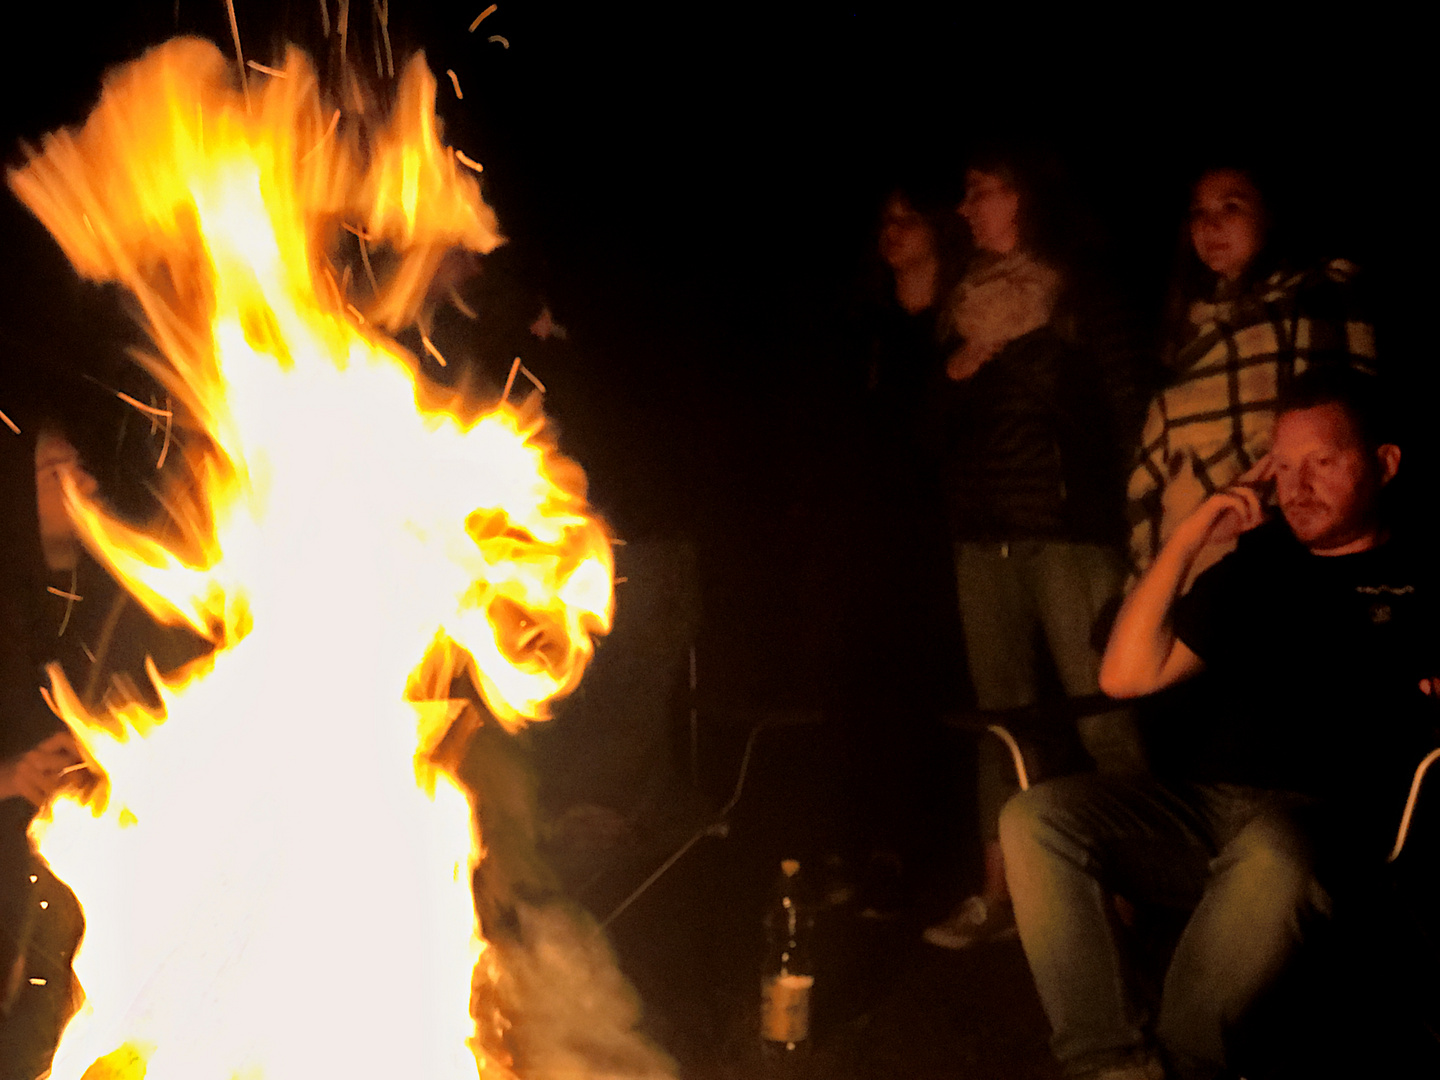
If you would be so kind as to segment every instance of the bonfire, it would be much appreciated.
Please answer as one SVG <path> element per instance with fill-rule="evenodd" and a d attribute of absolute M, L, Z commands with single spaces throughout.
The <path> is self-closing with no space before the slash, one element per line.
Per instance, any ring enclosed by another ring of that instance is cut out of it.
<path fill-rule="evenodd" d="M 80 741 L 91 781 L 64 792 L 34 831 L 41 853 L 82 900 L 88 930 L 74 964 L 84 999 L 54 1058 L 58 1080 L 314 1080 L 318 1077 L 449 1080 L 528 1075 L 661 1076 L 665 1057 L 623 1034 L 599 1064 L 515 1053 L 517 1014 L 563 1011 L 549 996 L 568 977 L 577 998 L 600 983 L 623 1002 L 610 1023 L 628 1033 L 636 1013 L 591 933 L 569 916 L 509 970 L 476 924 L 470 876 L 484 852 L 467 795 L 451 776 L 455 725 L 496 722 L 512 729 L 546 716 L 550 702 L 574 689 L 612 613 L 611 538 L 587 505 L 583 472 L 549 441 L 535 399 L 461 403 L 438 394 L 419 373 L 441 357 L 427 335 L 431 283 L 448 251 L 488 252 L 502 241 L 472 160 L 442 143 L 435 82 L 421 56 L 403 66 L 384 110 L 352 81 L 332 100 L 299 49 L 246 85 L 210 42 L 177 38 L 111 74 L 83 127 L 48 135 L 8 180 L 86 279 L 119 283 L 137 299 L 153 349 L 136 355 L 164 393 L 146 412 L 166 433 L 157 475 L 164 520 L 139 528 L 67 482 L 67 503 L 87 548 L 158 621 L 187 626 L 214 646 L 202 661 L 155 677 L 164 706 L 157 712 L 119 693 L 88 711 L 56 668 L 51 699 Z M 423 350 L 406 350 L 396 337 L 419 326 Z M 359 241 L 360 274 L 335 254 Z M 449 696 L 462 675 L 480 700 Z M 594 1019 L 594 1001 L 572 1011 Z"/>

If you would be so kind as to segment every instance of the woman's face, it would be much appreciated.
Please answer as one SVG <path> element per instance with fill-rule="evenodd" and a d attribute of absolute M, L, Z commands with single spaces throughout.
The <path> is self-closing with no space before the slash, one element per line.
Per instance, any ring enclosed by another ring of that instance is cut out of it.
<path fill-rule="evenodd" d="M 957 211 L 968 223 L 975 245 L 982 250 L 1002 254 L 1008 253 L 1018 245 L 1019 194 L 1005 179 L 997 175 L 972 169 L 967 172 L 965 196 Z"/>
<path fill-rule="evenodd" d="M 886 203 L 882 214 L 879 238 L 879 253 L 894 272 L 920 265 L 935 256 L 935 237 L 929 222 L 903 196 L 893 195 Z"/>
<path fill-rule="evenodd" d="M 1237 170 L 1222 169 L 1206 173 L 1195 186 L 1190 209 L 1190 233 L 1196 254 L 1204 265 L 1223 278 L 1234 281 L 1243 273 L 1264 245 L 1265 215 L 1259 191 L 1249 178 Z"/>

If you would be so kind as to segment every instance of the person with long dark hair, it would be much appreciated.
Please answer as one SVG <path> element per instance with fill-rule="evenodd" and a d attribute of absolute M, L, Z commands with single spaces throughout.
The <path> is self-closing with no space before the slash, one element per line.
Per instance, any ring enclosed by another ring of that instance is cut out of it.
<path fill-rule="evenodd" d="M 1192 187 L 1181 257 L 1167 309 L 1162 350 L 1165 384 L 1150 404 L 1137 463 L 1129 481 L 1130 554 L 1137 572 L 1148 567 L 1177 524 L 1212 494 L 1252 467 L 1271 448 L 1277 400 L 1292 379 L 1310 367 L 1330 365 L 1374 371 L 1375 335 L 1355 283 L 1356 267 L 1342 259 L 1299 268 L 1287 258 L 1272 209 L 1252 171 L 1226 165 L 1205 170 Z M 1225 552 L 1217 546 L 1195 570 L 1196 574 Z"/>

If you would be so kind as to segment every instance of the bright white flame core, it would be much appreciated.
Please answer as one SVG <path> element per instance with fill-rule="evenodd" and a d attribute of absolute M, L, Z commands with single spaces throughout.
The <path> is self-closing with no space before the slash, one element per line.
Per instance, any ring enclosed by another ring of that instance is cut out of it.
<path fill-rule="evenodd" d="M 316 286 L 313 248 L 320 211 L 349 205 L 336 188 L 363 191 L 372 235 L 484 247 L 486 210 L 437 145 L 429 73 L 413 65 L 399 91 L 400 111 L 414 112 L 410 142 L 375 148 L 369 173 L 354 146 L 326 153 L 299 184 L 297 130 L 320 131 L 323 117 L 307 65 L 292 53 L 291 79 L 248 116 L 208 46 L 178 41 L 119 73 L 80 137 L 58 136 L 11 182 L 87 275 L 124 281 L 141 297 L 181 398 L 209 441 L 188 463 L 210 518 L 201 565 L 108 517 L 102 507 L 67 491 L 86 541 L 157 614 L 208 631 L 229 647 L 162 691 L 168 719 L 158 724 L 135 708 L 92 719 L 56 688 L 87 752 L 109 779 L 103 814 L 63 799 L 37 833 L 44 855 L 84 902 L 88 934 L 75 963 L 88 1003 L 64 1035 L 53 1076 L 76 1080 L 101 1057 L 129 1045 L 147 1062 L 105 1074 L 147 1080 L 313 1080 L 317 1077 L 459 1079 L 510 1073 L 476 1044 L 470 981 L 482 949 L 469 888 L 478 846 L 466 797 L 425 759 L 455 708 L 404 700 L 417 662 L 447 638 L 470 650 L 487 704 L 507 722 L 543 715 L 548 700 L 572 688 L 610 614 L 612 570 L 605 532 L 587 513 L 575 470 L 546 450 L 533 421 L 504 406 L 471 422 L 417 409 L 412 371 L 389 340 L 357 327 L 338 297 Z M 497 599 L 545 626 L 544 648 L 517 648 L 512 628 L 491 625 Z M 377 309 L 405 310 L 433 257 L 406 260 Z M 154 250 L 169 267 L 192 267 L 204 283 L 167 300 L 150 279 Z M 209 323 L 203 344 L 180 347 L 199 307 Z M 140 159 L 110 131 L 145 131 Z"/>

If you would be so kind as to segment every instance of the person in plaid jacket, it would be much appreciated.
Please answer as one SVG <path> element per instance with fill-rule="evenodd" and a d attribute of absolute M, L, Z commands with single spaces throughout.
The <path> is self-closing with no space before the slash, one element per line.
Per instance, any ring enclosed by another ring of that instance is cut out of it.
<path fill-rule="evenodd" d="M 1267 249 L 1269 214 L 1253 177 L 1233 167 L 1205 171 L 1193 188 L 1189 224 L 1197 291 L 1181 289 L 1172 307 L 1170 342 L 1163 357 L 1169 381 L 1150 402 L 1137 461 L 1127 486 L 1131 560 L 1137 573 L 1145 571 L 1178 524 L 1211 495 L 1251 468 L 1271 447 L 1277 398 L 1294 376 L 1314 366 L 1335 365 L 1374 371 L 1375 350 L 1373 326 L 1357 309 L 1356 267 L 1341 259 L 1305 270 L 1277 267 Z M 1195 574 L 1226 553 L 1222 547 L 1207 554 Z"/>

